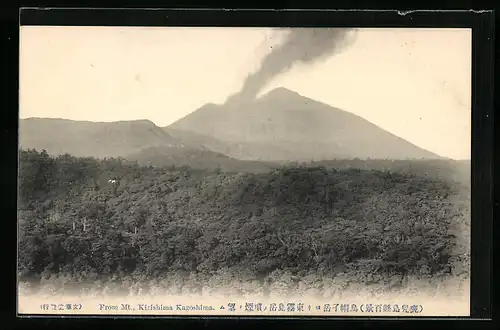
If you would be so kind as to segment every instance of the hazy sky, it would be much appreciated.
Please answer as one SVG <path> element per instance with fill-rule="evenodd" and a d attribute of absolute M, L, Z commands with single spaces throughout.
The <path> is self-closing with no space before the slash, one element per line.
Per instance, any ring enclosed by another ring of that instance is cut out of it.
<path fill-rule="evenodd" d="M 49 117 L 96 121 L 108 121 L 148 119 L 160 126 L 166 126 L 208 102 L 223 103 L 227 97 L 238 91 L 248 73 L 256 70 L 262 58 L 280 40 L 280 35 L 270 29 L 256 28 L 178 28 L 98 27 L 22 27 L 20 51 L 20 117 Z M 471 31 L 467 29 L 360 29 L 352 45 L 341 53 L 313 66 L 298 66 L 270 82 L 263 92 L 279 86 L 286 87 L 306 96 L 356 114 L 386 130 L 432 152 L 452 158 L 470 158 L 471 102 Z"/>

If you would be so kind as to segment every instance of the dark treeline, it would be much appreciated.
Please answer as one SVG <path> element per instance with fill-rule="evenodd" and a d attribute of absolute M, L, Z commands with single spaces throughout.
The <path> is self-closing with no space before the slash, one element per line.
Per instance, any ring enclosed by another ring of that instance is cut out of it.
<path fill-rule="evenodd" d="M 288 166 L 265 173 L 224 173 L 219 170 L 205 171 L 182 168 L 161 168 L 145 167 L 119 159 L 78 158 L 67 155 L 52 158 L 48 153 L 21 149 L 19 167 L 19 270 L 22 279 L 36 280 L 51 274 L 65 274 L 78 281 L 101 277 L 135 275 L 155 279 L 170 271 L 209 276 L 223 268 L 233 272 L 242 272 L 263 283 L 277 270 L 299 276 L 311 274 L 329 276 L 341 273 L 385 274 L 403 276 L 429 277 L 452 273 L 457 240 L 449 233 L 457 223 L 467 221 L 468 200 L 454 198 L 463 188 L 458 182 L 400 172 L 357 169 L 341 169 L 328 166 Z"/>
<path fill-rule="evenodd" d="M 307 163 L 294 163 L 303 166 L 321 166 L 330 168 L 345 169 L 355 168 L 365 170 L 390 171 L 402 174 L 416 175 L 433 179 L 438 179 L 456 182 L 460 182 L 464 188 L 470 188 L 470 161 L 466 160 L 461 161 L 442 159 L 425 159 L 403 160 L 379 159 L 362 159 L 357 158 L 353 159 L 342 159 L 318 161 Z"/>

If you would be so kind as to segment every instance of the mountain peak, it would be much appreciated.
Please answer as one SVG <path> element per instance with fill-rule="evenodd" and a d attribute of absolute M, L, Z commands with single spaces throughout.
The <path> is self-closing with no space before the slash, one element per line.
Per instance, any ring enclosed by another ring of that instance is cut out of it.
<path fill-rule="evenodd" d="M 153 122 L 147 119 L 137 119 L 135 120 L 129 120 L 115 121 L 115 123 L 132 123 L 141 124 L 156 125 Z"/>
<path fill-rule="evenodd" d="M 98 124 L 109 125 L 117 125 L 117 127 L 121 127 L 140 128 L 156 128 L 157 126 L 155 123 L 149 120 L 145 119 L 140 119 L 136 120 L 127 120 L 117 121 L 105 123 L 100 123 Z"/>
<path fill-rule="evenodd" d="M 257 99 L 248 100 L 236 93 L 227 103 L 218 107 L 218 111 L 195 111 L 169 126 L 170 128 L 197 133 L 223 142 L 216 144 L 218 150 L 234 150 L 224 152 L 231 157 L 240 157 L 245 159 L 278 160 L 298 160 L 348 158 L 404 159 L 409 158 L 438 158 L 433 153 L 422 149 L 388 132 L 358 116 L 313 99 L 286 88 L 280 87 L 268 92 Z M 225 143 L 228 147 L 219 147 Z M 380 146 L 373 149 L 373 145 Z"/>
<path fill-rule="evenodd" d="M 261 96 L 261 98 L 268 97 L 288 97 L 293 96 L 297 97 L 298 96 L 302 97 L 300 94 L 292 90 L 288 89 L 284 87 L 278 87 Z"/>
<path fill-rule="evenodd" d="M 265 94 L 258 98 L 257 102 L 283 103 L 284 102 L 289 103 L 302 104 L 307 103 L 312 100 L 308 99 L 310 98 L 305 97 L 294 91 L 283 87 L 278 88 L 274 89 Z"/>
<path fill-rule="evenodd" d="M 217 104 L 209 102 L 210 103 L 207 103 L 200 107 L 198 110 L 205 111 L 209 111 L 217 108 L 218 106 Z"/>

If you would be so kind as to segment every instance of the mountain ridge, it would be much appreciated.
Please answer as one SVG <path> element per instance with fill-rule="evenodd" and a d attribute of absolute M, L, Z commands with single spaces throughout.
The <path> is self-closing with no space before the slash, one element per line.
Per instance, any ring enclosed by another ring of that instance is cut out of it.
<path fill-rule="evenodd" d="M 149 155 L 158 160 L 151 152 L 155 148 L 167 158 L 166 151 L 185 147 L 189 150 L 209 151 L 227 156 L 235 160 L 275 162 L 292 161 L 317 161 L 333 159 L 444 159 L 444 158 L 421 148 L 397 136 L 358 116 L 316 100 L 301 95 L 283 87 L 272 90 L 251 102 L 239 102 L 238 97 L 225 104 L 208 103 L 168 126 L 160 127 L 150 120 L 146 119 L 99 122 L 85 121 L 57 118 L 45 118 L 35 117 L 19 119 L 19 143 L 22 148 L 44 149 L 51 154 L 69 153 L 76 156 L 109 157 L 127 157 L 131 155 Z M 211 159 L 217 159 L 217 155 L 211 155 Z M 140 152 L 149 148 L 149 152 Z"/>
<path fill-rule="evenodd" d="M 143 148 L 158 145 L 177 145 L 181 143 L 149 120 L 142 120 L 107 122 L 78 121 L 58 118 L 28 118 L 19 120 L 19 144 L 21 148 L 30 148 L 40 150 L 45 149 L 48 153 L 55 154 L 69 153 L 75 156 L 90 156 L 99 158 L 106 157 L 120 157 L 138 151 Z"/>
<path fill-rule="evenodd" d="M 180 167 L 187 166 L 194 169 L 214 171 L 219 170 L 225 172 L 244 172 L 253 173 L 266 172 L 273 168 L 273 164 L 269 164 L 262 162 L 239 160 L 211 150 L 191 147 L 180 148 L 164 146 L 155 146 L 142 149 L 136 153 L 130 154 L 126 157 L 128 160 L 135 161 L 140 165 L 150 165 L 156 167 Z"/>
<path fill-rule="evenodd" d="M 173 137 L 149 120 L 140 120 L 109 122 L 78 121 L 58 118 L 29 118 L 20 120 L 20 149 L 28 149 L 45 150 L 53 156 L 68 154 L 75 156 L 102 158 L 117 157 L 136 162 L 141 165 L 151 165 L 157 167 L 185 166 L 197 169 L 216 170 L 227 172 L 250 172 L 255 173 L 268 171 L 272 165 L 259 162 L 243 161 L 213 151 L 198 143 L 185 143 Z M 130 134 L 142 142 L 119 139 Z M 111 140 L 105 141 L 105 137 L 111 137 Z"/>

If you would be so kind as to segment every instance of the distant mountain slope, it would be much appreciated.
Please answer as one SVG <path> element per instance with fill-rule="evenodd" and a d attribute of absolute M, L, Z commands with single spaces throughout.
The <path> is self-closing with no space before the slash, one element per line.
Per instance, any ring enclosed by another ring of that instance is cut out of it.
<path fill-rule="evenodd" d="M 204 135 L 213 139 L 205 139 L 205 146 L 213 150 L 221 151 L 226 148 L 226 154 L 242 159 L 281 160 L 319 160 L 339 158 L 371 158 L 394 159 L 440 158 L 439 156 L 418 147 L 382 129 L 362 118 L 352 114 L 302 96 L 284 88 L 278 88 L 251 103 L 234 103 L 222 105 L 208 104 L 167 127 L 165 131 L 173 130 L 185 132 L 183 136 L 178 132 L 178 137 L 193 140 L 196 132 L 199 140 Z"/>
<path fill-rule="evenodd" d="M 220 152 L 225 154 L 226 149 L 230 143 L 223 141 L 217 139 L 211 136 L 197 133 L 196 132 L 180 130 L 169 127 L 163 127 L 162 129 L 168 134 L 184 144 L 193 147 L 197 147 L 203 149 L 208 149 L 216 152 Z"/>
<path fill-rule="evenodd" d="M 293 143 L 286 149 L 283 141 L 280 145 L 272 145 L 261 142 L 237 142 L 225 141 L 217 139 L 212 136 L 198 133 L 186 130 L 180 130 L 169 127 L 162 128 L 170 135 L 176 138 L 184 144 L 192 146 L 206 149 L 223 154 L 236 159 L 249 160 L 264 160 L 271 161 L 291 159 L 295 159 Z"/>
<path fill-rule="evenodd" d="M 19 134 L 20 147 L 25 149 L 30 148 L 40 150 L 44 149 L 50 154 L 56 155 L 66 153 L 76 156 L 90 156 L 99 158 L 124 156 L 148 147 L 164 145 L 176 145 L 180 143 L 150 121 L 145 120 L 110 122 L 98 122 L 76 121 L 61 119 L 38 118 L 20 119 Z"/>
<path fill-rule="evenodd" d="M 150 165 L 158 167 L 162 167 L 177 166 L 175 167 L 189 166 L 196 169 L 201 169 L 214 170 L 219 169 L 224 172 L 241 172 L 256 173 L 269 171 L 273 166 L 262 162 L 237 160 L 229 157 L 225 155 L 208 150 L 204 150 L 199 148 L 187 147 L 180 147 L 158 146 L 146 148 L 125 157 L 126 159 L 134 161 L 141 165 Z"/>

